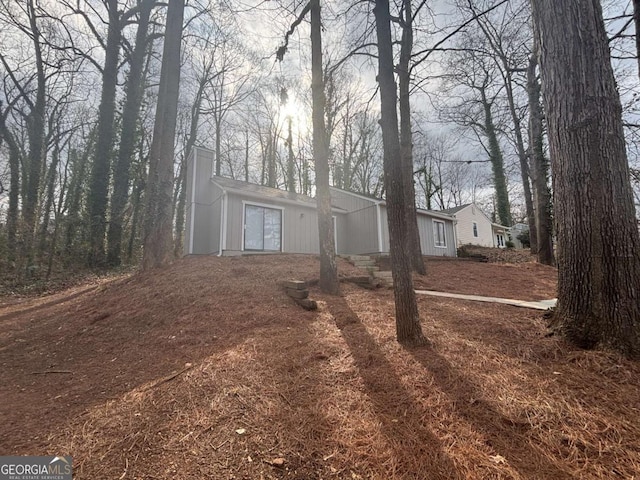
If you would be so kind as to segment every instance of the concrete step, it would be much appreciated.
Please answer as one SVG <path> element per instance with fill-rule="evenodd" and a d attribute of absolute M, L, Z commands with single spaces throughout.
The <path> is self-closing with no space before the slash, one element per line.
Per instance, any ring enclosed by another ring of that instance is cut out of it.
<path fill-rule="evenodd" d="M 392 279 L 392 272 L 388 271 L 374 271 L 376 272 L 372 272 L 373 276 L 377 278 L 386 279 Z"/>
<path fill-rule="evenodd" d="M 363 268 L 366 267 L 371 267 L 376 266 L 376 262 L 373 260 L 357 260 L 353 262 L 354 266 Z"/>
<path fill-rule="evenodd" d="M 388 271 L 374 271 L 376 272 L 372 272 L 372 276 L 377 280 L 381 282 L 385 286 L 389 287 L 393 287 L 394 284 L 392 276 L 392 272 Z"/>
<path fill-rule="evenodd" d="M 349 260 L 353 261 L 351 262 L 360 261 L 367 261 L 371 260 L 371 257 L 367 255 L 349 255 Z"/>

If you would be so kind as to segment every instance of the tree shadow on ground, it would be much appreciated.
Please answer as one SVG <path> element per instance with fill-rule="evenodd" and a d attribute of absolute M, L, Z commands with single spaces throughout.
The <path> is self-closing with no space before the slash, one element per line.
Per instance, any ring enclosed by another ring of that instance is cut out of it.
<path fill-rule="evenodd" d="M 295 323 L 293 318 L 281 316 L 295 310 L 297 317 L 314 318 L 311 312 L 299 312 L 275 286 L 266 290 L 261 299 L 270 311 L 255 316 L 252 305 L 238 305 L 237 301 L 245 292 L 224 296 L 225 291 L 217 292 L 213 283 L 206 288 L 193 289 L 172 297 L 152 282 L 159 276 L 149 275 L 115 281 L 105 290 L 86 290 L 64 297 L 64 302 L 49 302 L 49 306 L 28 307 L 16 313 L 10 328 L 6 328 L 0 337 L 1 362 L 0 382 L 11 387 L 3 390 L 0 396 L 0 413 L 4 421 L 0 436 L 0 450 L 13 454 L 33 454 L 47 446 L 50 434 L 63 428 L 73 419 L 92 407 L 117 398 L 139 387 L 183 368 L 186 362 L 196 364 L 212 355 L 232 348 L 263 329 Z"/>
<path fill-rule="evenodd" d="M 403 385 L 394 369 L 360 319 L 351 309 L 344 298 L 334 298 L 331 303 L 329 309 L 349 348 L 375 412 L 380 422 L 380 429 L 393 452 L 395 459 L 393 472 L 388 471 L 388 478 L 417 479 L 440 479 L 455 480 L 464 478 L 457 470 L 452 460 L 443 449 L 441 441 L 425 426 L 424 417 L 430 415 L 413 398 Z"/>
<path fill-rule="evenodd" d="M 279 452 L 286 456 L 286 472 L 274 468 L 273 473 L 283 477 L 290 476 L 312 480 L 334 477 L 330 470 L 332 453 L 340 446 L 334 441 L 335 422 L 330 422 L 320 400 L 327 397 L 335 386 L 327 383 L 327 378 L 323 371 L 328 368 L 328 359 L 331 355 L 330 346 L 323 344 L 321 334 L 313 329 L 316 319 L 311 322 L 302 321 L 288 327 L 286 332 L 281 331 L 269 336 L 256 337 L 257 361 L 256 370 L 261 372 L 261 389 L 269 395 L 277 408 L 269 409 L 267 415 L 259 415 L 263 435 L 261 449 L 272 443 L 273 452 Z"/>
<path fill-rule="evenodd" d="M 430 375 L 445 393 L 450 396 L 459 415 L 481 434 L 485 437 L 485 443 L 500 455 L 525 479 L 537 480 L 542 478 L 567 479 L 575 478 L 560 468 L 547 456 L 533 445 L 528 435 L 530 425 L 526 422 L 506 417 L 488 401 L 483 399 L 480 389 L 452 366 L 450 362 L 433 347 L 407 349 L 411 354 L 425 369 L 425 374 Z"/>

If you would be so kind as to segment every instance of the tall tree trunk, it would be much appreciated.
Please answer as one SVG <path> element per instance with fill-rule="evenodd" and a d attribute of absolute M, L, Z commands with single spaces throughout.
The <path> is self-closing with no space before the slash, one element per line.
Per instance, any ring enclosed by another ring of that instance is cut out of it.
<path fill-rule="evenodd" d="M 331 205 L 328 156 L 329 158 L 328 138 L 325 126 L 325 97 L 323 75 L 322 51 L 321 16 L 320 0 L 310 0 L 312 56 L 312 98 L 313 108 L 312 112 L 313 128 L 313 149 L 316 179 L 316 193 L 319 239 L 320 257 L 320 287 L 323 292 L 333 294 L 339 294 L 339 285 L 335 251 L 334 230 Z"/>
<path fill-rule="evenodd" d="M 216 117 L 215 120 L 215 175 L 220 177 L 221 173 L 221 125 L 222 119 Z"/>
<path fill-rule="evenodd" d="M 268 159 L 267 161 L 268 151 L 267 153 L 268 148 L 267 143 L 264 138 L 261 132 L 258 132 L 258 138 L 260 143 L 261 157 L 260 185 L 266 185 L 267 177 L 267 165 Z"/>
<path fill-rule="evenodd" d="M 46 82 L 41 45 L 41 36 L 37 21 L 37 15 L 33 0 L 28 0 L 27 7 L 30 24 L 30 29 L 34 50 L 36 66 L 36 78 L 37 82 L 35 102 L 31 103 L 31 109 L 27 121 L 29 141 L 28 166 L 23 181 L 26 186 L 23 208 L 23 233 L 22 237 L 23 243 L 23 259 L 27 262 L 27 266 L 33 261 L 34 240 L 38 222 L 37 210 L 39 197 L 41 174 L 45 160 L 46 152 L 45 137 L 46 101 Z"/>
<path fill-rule="evenodd" d="M 342 164 L 340 170 L 340 174 L 338 178 L 337 186 L 348 191 L 350 187 L 348 180 L 351 168 L 351 150 L 349 147 L 353 144 L 352 133 L 352 126 L 346 123 L 345 128 L 346 130 L 342 138 Z M 350 119 L 350 105 L 347 105 L 347 113 L 346 117 Z"/>
<path fill-rule="evenodd" d="M 187 156 L 182 161 L 179 172 L 176 189 L 178 190 L 175 219 L 174 257 L 178 258 L 182 256 L 183 250 L 186 201 L 186 174 L 187 170 L 185 166 Z"/>
<path fill-rule="evenodd" d="M 53 151 L 51 159 L 51 164 L 47 173 L 46 178 L 44 196 L 44 204 L 42 214 L 42 223 L 39 230 L 38 252 L 38 257 L 43 258 L 47 250 L 47 239 L 49 227 L 50 216 L 54 203 L 55 189 L 56 191 L 55 185 L 60 157 L 60 139 L 58 135 L 55 141 L 55 145 Z"/>
<path fill-rule="evenodd" d="M 405 196 L 407 235 L 407 247 L 413 271 L 423 275 L 427 274 L 421 250 L 415 199 L 415 191 L 413 173 L 414 169 L 413 160 L 413 144 L 411 126 L 410 81 L 410 63 L 413 46 L 413 13 L 411 0 L 403 0 L 404 12 L 405 17 L 402 23 L 402 36 L 400 58 L 398 69 L 399 87 L 400 131 L 401 155 L 401 164 L 403 179 L 403 191 Z"/>
<path fill-rule="evenodd" d="M 132 210 L 128 243 L 126 253 L 127 263 L 133 263 L 135 249 L 138 244 L 138 236 L 143 227 L 141 220 L 141 216 L 144 209 L 143 201 L 142 197 L 146 187 L 146 177 L 145 173 L 148 157 L 145 156 L 143 148 L 145 141 L 143 137 L 139 141 L 138 155 L 139 159 L 138 164 L 138 172 L 134 177 L 131 198 L 130 202 L 132 206 Z"/>
<path fill-rule="evenodd" d="M 309 164 L 307 160 L 303 159 L 302 170 L 302 194 L 306 195 L 310 195 L 311 186 L 311 182 L 309 172 Z"/>
<path fill-rule="evenodd" d="M 59 232 L 65 198 L 65 193 L 67 190 L 67 170 L 65 167 L 65 172 L 61 182 L 60 190 L 61 190 L 57 203 L 54 207 L 54 221 L 55 223 L 53 233 L 52 232 L 48 255 L 47 266 L 46 279 L 48 282 L 53 269 L 53 264 L 56 253 Z"/>
<path fill-rule="evenodd" d="M 143 0 L 140 5 L 140 10 L 135 45 L 130 60 L 130 66 L 129 75 L 127 80 L 125 104 L 123 110 L 120 142 L 117 156 L 113 170 L 113 192 L 111 198 L 111 202 L 109 226 L 107 234 L 107 261 L 110 266 L 117 266 L 121 264 L 123 228 L 123 213 L 128 199 L 130 179 L 130 167 L 135 148 L 138 120 L 142 99 L 146 50 L 150 15 L 156 0 Z"/>
<path fill-rule="evenodd" d="M 107 0 L 109 22 L 105 55 L 105 61 L 102 74 L 102 90 L 99 110 L 97 138 L 90 178 L 88 201 L 89 220 L 90 224 L 89 235 L 90 248 L 88 258 L 88 265 L 93 266 L 101 266 L 105 260 L 104 244 L 106 231 L 109 179 L 114 136 L 114 122 L 119 53 L 121 36 L 120 14 L 117 0 Z"/>
<path fill-rule="evenodd" d="M 635 29 L 635 37 L 636 55 L 636 59 L 638 67 L 638 74 L 640 78 L 640 0 L 633 0 L 633 17 Z"/>
<path fill-rule="evenodd" d="M 529 139 L 531 163 L 533 174 L 534 187 L 536 204 L 535 215 L 537 242 L 537 256 L 540 263 L 548 265 L 555 265 L 553 245 L 552 201 L 549 186 L 549 164 L 544 154 L 543 121 L 543 114 L 540 102 L 540 85 L 536 74 L 537 66 L 537 45 L 534 45 L 534 51 L 530 58 L 527 73 L 527 84 L 529 111 Z M 530 229 L 530 238 L 534 235 Z"/>
<path fill-rule="evenodd" d="M 249 160 L 250 156 L 249 139 L 249 132 L 247 128 L 245 131 L 245 148 L 244 171 L 244 178 L 245 182 L 249 182 Z"/>
<path fill-rule="evenodd" d="M 288 131 L 287 144 L 288 148 L 287 171 L 287 187 L 288 191 L 292 192 L 296 192 L 295 173 L 295 160 L 293 148 L 292 120 L 291 115 L 288 118 Z"/>
<path fill-rule="evenodd" d="M 489 146 L 490 159 L 492 166 L 493 177 L 496 195 L 497 211 L 497 219 L 503 226 L 510 226 L 512 222 L 511 217 L 509 199 L 504 168 L 504 162 L 495 127 L 491 110 L 492 104 L 488 99 L 484 88 L 480 88 L 482 103 L 484 108 L 485 120 L 484 130 L 488 140 Z"/>
<path fill-rule="evenodd" d="M 614 349 L 632 357 L 640 357 L 640 245 L 623 132 L 621 104 L 610 60 L 610 53 L 599 0 L 575 0 L 567 3 L 554 0 L 532 0 L 533 19 L 540 46 L 540 63 L 553 175 L 554 207 L 557 228 L 559 274 L 557 307 L 554 313 L 552 328 L 576 344 L 585 348 L 601 347 Z"/>
<path fill-rule="evenodd" d="M 275 146 L 275 135 L 273 132 L 269 132 L 267 142 L 267 163 L 268 161 L 267 170 L 267 186 L 275 189 L 276 183 L 276 169 Z"/>
<path fill-rule="evenodd" d="M 381 125 L 383 138 L 384 176 L 387 204 L 390 239 L 390 255 L 394 285 L 397 339 L 400 343 L 417 345 L 424 344 L 426 340 L 422 331 L 413 283 L 410 258 L 406 249 L 406 241 L 408 234 L 406 219 L 406 204 L 403 192 L 403 178 L 400 141 L 398 129 L 397 104 L 397 90 L 394 75 L 394 63 L 388 0 L 376 0 L 374 11 L 375 15 L 378 49 L 378 78 L 381 102 Z"/>
<path fill-rule="evenodd" d="M 72 252 L 72 248 L 77 236 L 77 230 L 81 223 L 81 206 L 84 189 L 86 185 L 85 178 L 88 167 L 89 158 L 94 147 L 93 143 L 95 138 L 95 130 L 92 130 L 87 139 L 84 150 L 81 154 L 74 148 L 69 155 L 72 167 L 72 173 L 67 195 L 66 199 L 67 225 L 65 233 L 65 250 L 67 259 Z"/>
<path fill-rule="evenodd" d="M 9 152 L 9 173 L 10 177 L 8 207 L 6 223 L 7 229 L 7 260 L 11 263 L 15 262 L 18 255 L 17 247 L 18 215 L 20 184 L 20 150 L 13 136 L 6 127 L 4 114 L 0 113 L 0 137 L 6 142 Z"/>
<path fill-rule="evenodd" d="M 506 58 L 502 57 L 505 84 L 505 90 L 507 94 L 509 109 L 513 124 L 517 150 L 520 166 L 521 176 L 526 212 L 530 235 L 530 247 L 531 253 L 537 253 L 538 249 L 537 230 L 532 192 L 531 191 L 530 176 L 528 156 L 524 145 L 522 133 L 522 125 L 517 113 L 513 91 L 513 81 L 510 68 Z"/>
<path fill-rule="evenodd" d="M 153 138 L 149 156 L 149 178 L 147 185 L 143 264 L 143 269 L 158 267 L 169 263 L 172 257 L 172 211 L 173 171 L 177 110 L 180 82 L 180 56 L 184 9 L 184 0 L 172 0 L 168 7 L 160 82 Z"/>

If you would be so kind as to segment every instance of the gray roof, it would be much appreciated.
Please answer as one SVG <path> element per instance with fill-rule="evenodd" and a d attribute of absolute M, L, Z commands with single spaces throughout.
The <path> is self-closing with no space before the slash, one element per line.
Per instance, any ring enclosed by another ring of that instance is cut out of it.
<path fill-rule="evenodd" d="M 331 185 L 330 189 L 341 192 L 375 202 L 386 206 L 386 200 L 369 194 L 342 189 Z M 430 210 L 420 208 L 416 208 L 416 212 L 425 214 L 439 218 L 450 220 L 454 220 L 453 219 L 452 215 L 444 211 L 440 211 Z"/>
<path fill-rule="evenodd" d="M 456 213 L 472 204 L 468 203 L 463 205 L 451 208 L 440 210 L 441 212 L 446 213 L 451 215 Z"/>
<path fill-rule="evenodd" d="M 289 201 L 303 204 L 313 208 L 317 208 L 317 203 L 315 198 L 305 195 L 256 184 L 246 182 L 225 177 L 217 176 L 213 176 L 210 180 L 225 190 L 227 189 L 269 199 L 276 199 Z M 342 208 L 331 205 L 334 210 L 344 210 Z"/>

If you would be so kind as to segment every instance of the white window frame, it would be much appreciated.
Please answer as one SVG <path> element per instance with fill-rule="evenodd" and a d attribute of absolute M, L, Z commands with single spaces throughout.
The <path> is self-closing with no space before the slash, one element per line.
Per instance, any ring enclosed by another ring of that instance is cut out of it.
<path fill-rule="evenodd" d="M 477 222 L 473 222 L 472 226 L 473 234 L 474 238 L 478 238 L 479 236 L 478 230 L 478 226 Z"/>
<path fill-rule="evenodd" d="M 242 232 L 241 239 L 241 251 L 258 252 L 264 252 L 268 253 L 272 252 L 276 253 L 279 251 L 271 250 L 245 250 L 245 240 L 246 218 L 246 206 L 250 206 L 266 208 L 276 210 L 280 210 L 281 214 L 281 223 L 280 227 L 281 229 L 280 248 L 279 253 L 284 252 L 284 241 L 285 215 L 284 217 L 285 208 L 281 206 L 257 202 L 243 200 L 242 205 L 242 221 L 241 228 Z"/>
<path fill-rule="evenodd" d="M 447 248 L 446 231 L 446 225 L 444 221 L 437 220 L 433 220 L 432 219 L 433 225 L 434 244 L 435 248 Z M 438 244 L 438 228 L 437 224 L 442 224 L 443 228 L 442 229 L 443 237 L 442 242 L 443 240 L 443 244 L 441 245 Z"/>

